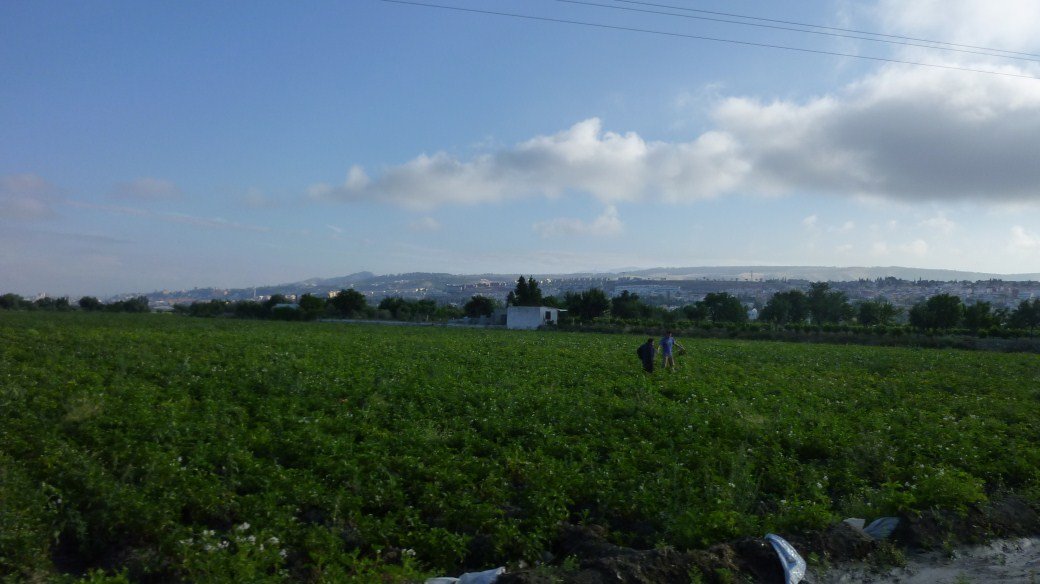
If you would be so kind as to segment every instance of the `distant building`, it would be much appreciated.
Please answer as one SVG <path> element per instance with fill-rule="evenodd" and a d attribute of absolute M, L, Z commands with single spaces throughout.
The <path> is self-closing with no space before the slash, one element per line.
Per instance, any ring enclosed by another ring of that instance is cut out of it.
<path fill-rule="evenodd" d="M 555 325 L 558 321 L 559 313 L 564 310 L 555 308 L 540 306 L 509 306 L 506 311 L 505 325 L 509 329 L 533 330 L 545 325 L 550 324 Z"/>

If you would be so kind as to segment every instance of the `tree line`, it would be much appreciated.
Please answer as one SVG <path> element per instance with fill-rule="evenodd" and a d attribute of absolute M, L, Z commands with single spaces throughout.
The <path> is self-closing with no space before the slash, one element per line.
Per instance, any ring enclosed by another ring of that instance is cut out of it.
<path fill-rule="evenodd" d="M 150 311 L 149 302 L 146 296 L 140 296 L 130 299 L 107 303 L 103 303 L 94 296 L 82 296 L 74 306 L 68 297 L 44 297 L 34 300 L 29 300 L 19 295 L 11 293 L 0 295 L 0 310 L 29 310 L 68 311 L 77 309 L 89 312 L 118 312 L 141 313 Z"/>
<path fill-rule="evenodd" d="M 927 332 L 963 332 L 980 335 L 1008 330 L 1034 330 L 1040 326 L 1040 299 L 1022 300 L 1016 308 L 994 307 L 990 302 L 980 301 L 968 304 L 957 296 L 943 293 L 928 298 L 905 310 L 884 299 L 851 302 L 845 293 L 834 289 L 827 282 L 812 282 L 807 291 L 794 289 L 774 294 L 759 311 L 757 321 L 760 326 L 783 327 L 891 327 Z M 326 298 L 304 293 L 294 304 L 286 296 L 276 294 L 263 301 L 247 300 L 236 301 L 214 300 L 174 306 L 175 312 L 192 316 L 300 320 L 324 318 L 376 319 L 418 322 L 442 322 L 467 317 L 477 319 L 493 315 L 504 304 L 493 298 L 475 294 L 462 306 L 440 304 L 430 299 L 406 299 L 398 296 L 386 297 L 373 306 L 364 294 L 353 289 L 344 289 Z M 547 306 L 566 310 L 559 319 L 562 325 L 587 323 L 673 326 L 680 322 L 738 325 L 750 323 L 749 306 L 727 292 L 710 292 L 701 300 L 675 308 L 655 306 L 626 290 L 611 298 L 600 288 L 566 292 L 563 296 L 544 295 L 536 278 L 520 276 L 505 300 L 505 306 Z M 30 301 L 15 294 L 5 294 L 0 297 L 0 309 L 108 312 L 148 312 L 148 300 L 144 296 L 108 303 L 86 295 L 73 305 L 68 298 L 42 298 Z"/>

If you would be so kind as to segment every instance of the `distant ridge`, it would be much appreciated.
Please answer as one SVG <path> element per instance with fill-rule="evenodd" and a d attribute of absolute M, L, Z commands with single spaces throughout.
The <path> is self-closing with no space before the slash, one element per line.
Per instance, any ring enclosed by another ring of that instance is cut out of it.
<path fill-rule="evenodd" d="M 615 273 L 619 276 L 651 278 L 688 279 L 795 279 L 815 281 L 849 281 L 890 277 L 910 281 L 922 280 L 945 281 L 978 281 L 995 279 L 1009 281 L 1040 281 L 1040 274 L 1000 274 L 924 268 L 910 268 L 894 266 L 882 267 L 836 267 L 814 266 L 716 266 L 712 267 L 674 267 L 619 271 Z"/>
<path fill-rule="evenodd" d="M 333 278 L 311 278 L 297 282 L 277 284 L 259 284 L 247 288 L 225 289 L 216 287 L 174 292 L 164 291 L 147 294 L 152 300 L 169 296 L 183 298 L 187 295 L 200 298 L 248 298 L 279 293 L 325 293 L 350 288 L 384 289 L 396 294 L 412 294 L 422 290 L 475 284 L 484 281 L 510 284 L 521 275 L 542 279 L 565 280 L 616 280 L 628 278 L 655 280 L 692 280 L 745 281 L 783 280 L 813 282 L 840 282 L 881 279 L 890 277 L 905 281 L 975 281 L 1002 280 L 1008 282 L 1040 282 L 1040 273 L 1002 274 L 936 269 L 897 267 L 755 266 L 701 266 L 685 267 L 628 268 L 614 270 L 556 274 L 539 272 L 462 274 L 416 272 L 378 275 L 367 270 Z M 123 294 L 111 298 L 131 297 L 137 294 Z"/>

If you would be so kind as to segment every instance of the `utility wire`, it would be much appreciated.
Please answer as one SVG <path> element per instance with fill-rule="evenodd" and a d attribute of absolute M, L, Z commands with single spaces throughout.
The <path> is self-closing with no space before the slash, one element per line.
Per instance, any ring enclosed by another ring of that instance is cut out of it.
<path fill-rule="evenodd" d="M 847 34 L 776 25 L 737 21 L 728 19 L 670 12 L 640 8 L 635 8 L 605 4 L 583 0 L 556 0 L 557 2 L 603 8 L 700 20 L 779 30 L 799 32 L 811 34 L 868 41 L 955 52 L 1021 60 L 1040 63 L 1040 59 L 999 53 L 1000 49 L 974 50 L 954 48 L 950 46 L 939 46 L 881 38 L 872 38 L 868 36 L 857 36 L 857 34 L 875 35 L 877 33 L 865 33 Z M 638 4 L 650 6 L 659 6 L 654 4 L 638 2 Z M 815 27 L 815 25 L 799 24 L 797 26 Z M 940 43 L 940 41 L 924 41 L 932 43 Z M 671 7 L 676 9 L 683 10 L 683 8 Z M 738 18 L 753 18 L 742 16 Z"/>
<path fill-rule="evenodd" d="M 595 28 L 633 32 L 741 45 L 851 58 L 881 62 L 910 65 L 1025 79 L 1040 81 L 1040 77 L 982 69 L 977 69 L 957 66 L 860 55 L 830 51 L 753 42 L 648 29 L 595 23 L 557 18 L 502 12 L 406 0 L 379 0 L 383 2 L 411 6 L 433 8 L 463 12 L 501 16 L 538 21 L 577 25 Z"/>
<path fill-rule="evenodd" d="M 647 6 L 658 8 L 665 8 L 707 14 L 792 25 L 836 31 L 847 33 L 863 34 L 881 37 L 911 41 L 930 43 L 968 49 L 973 49 L 1033 57 L 1040 57 L 1040 54 L 1007 50 L 996 48 L 962 44 L 905 36 L 834 27 L 782 20 L 758 17 L 699 9 L 634 0 L 614 0 L 614 2 Z"/>

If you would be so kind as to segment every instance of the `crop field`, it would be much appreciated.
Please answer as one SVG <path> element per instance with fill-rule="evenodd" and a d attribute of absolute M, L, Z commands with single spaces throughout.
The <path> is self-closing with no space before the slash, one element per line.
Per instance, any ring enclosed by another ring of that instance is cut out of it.
<path fill-rule="evenodd" d="M 962 510 L 997 493 L 1014 493 L 1040 501 L 1040 361 L 1036 355 L 687 339 L 677 370 L 644 375 L 633 352 L 646 337 L 571 333 L 199 319 L 172 315 L 0 313 L 0 575 L 6 580 L 321 582 L 411 581 L 462 570 L 541 560 L 563 522 L 602 525 L 615 543 L 639 547 L 698 548 L 737 537 L 818 529 L 844 517 L 875 517 L 933 508 Z"/>

